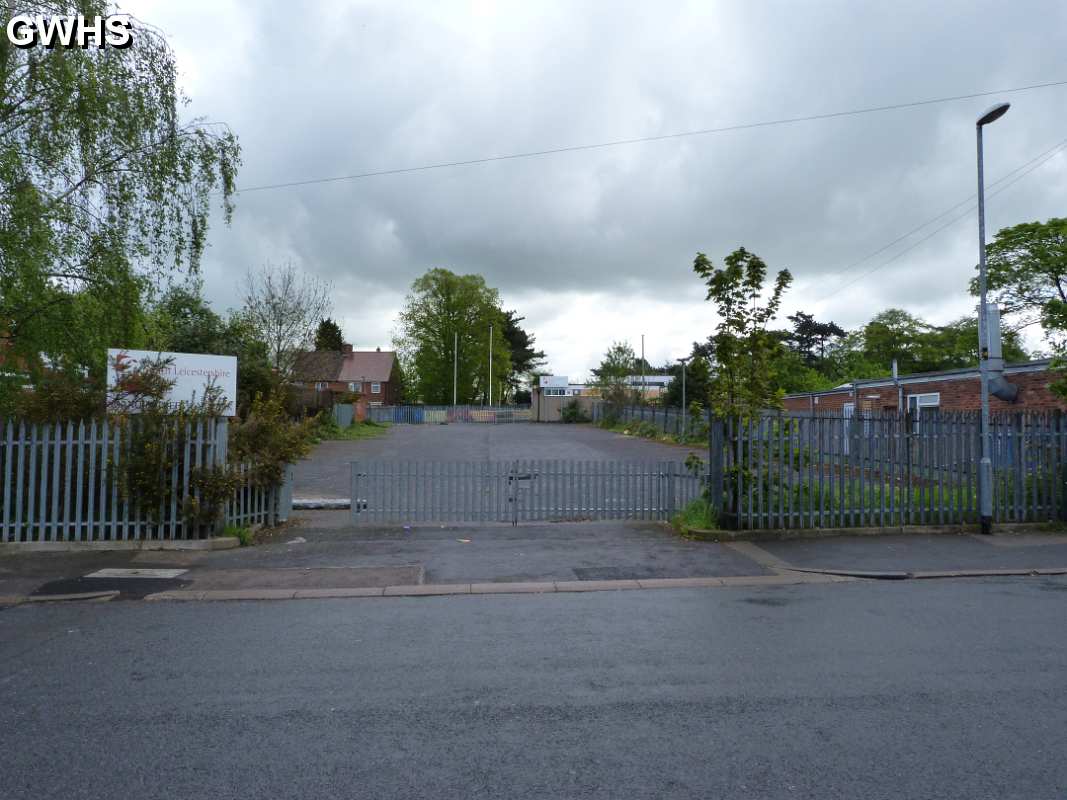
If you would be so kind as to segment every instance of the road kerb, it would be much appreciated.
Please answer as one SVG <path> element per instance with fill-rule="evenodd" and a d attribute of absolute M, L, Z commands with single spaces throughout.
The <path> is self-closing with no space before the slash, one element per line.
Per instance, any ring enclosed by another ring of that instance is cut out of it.
<path fill-rule="evenodd" d="M 467 594 L 471 594 L 471 584 L 434 584 L 395 586 L 385 587 L 384 596 L 421 596 Z"/>
<path fill-rule="evenodd" d="M 552 593 L 556 592 L 555 582 L 490 582 L 488 583 L 471 583 L 471 594 Z"/>
<path fill-rule="evenodd" d="M 682 588 L 696 588 L 721 587 L 725 585 L 721 578 L 709 577 L 691 577 L 687 578 L 638 579 L 641 589 Z"/>
<path fill-rule="evenodd" d="M 638 580 L 595 580 L 591 581 L 555 581 L 556 592 L 578 592 L 632 590 L 640 590 L 642 587 Z"/>
<path fill-rule="evenodd" d="M 116 597 L 121 593 L 117 590 L 110 590 L 106 591 L 98 591 L 77 593 L 57 594 L 28 595 L 23 598 L 22 602 L 31 603 L 72 601 L 95 601 L 110 600 Z"/>
<path fill-rule="evenodd" d="M 355 588 L 325 589 L 312 589 L 296 590 L 294 599 L 317 599 L 363 597 L 381 597 L 384 593 L 384 587 L 357 587 Z"/>
<path fill-rule="evenodd" d="M 145 601 L 197 601 L 205 599 L 205 591 L 189 590 L 168 590 L 151 594 L 145 596 Z"/>

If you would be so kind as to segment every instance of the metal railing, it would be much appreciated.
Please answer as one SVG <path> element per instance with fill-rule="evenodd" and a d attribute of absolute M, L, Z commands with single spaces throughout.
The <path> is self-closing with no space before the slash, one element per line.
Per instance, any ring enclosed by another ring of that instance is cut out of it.
<path fill-rule="evenodd" d="M 646 423 L 665 433 L 680 437 L 684 433 L 688 436 L 705 435 L 711 418 L 709 413 L 706 409 L 696 418 L 689 414 L 685 414 L 678 408 L 650 405 L 628 405 L 615 409 L 615 415 L 618 421 L 627 424 L 635 424 Z M 599 423 L 606 419 L 611 412 L 609 404 L 603 401 L 592 404 L 591 418 L 593 423 Z"/>
<path fill-rule="evenodd" d="M 368 417 L 372 422 L 399 424 L 425 424 L 470 423 L 500 424 L 532 421 L 532 414 L 530 405 L 504 406 L 488 406 L 466 405 L 446 406 L 405 405 L 401 406 L 372 406 L 368 408 Z"/>
<path fill-rule="evenodd" d="M 974 412 L 925 413 L 921 416 L 859 413 L 853 414 L 775 414 L 747 420 L 714 420 L 710 428 L 710 496 L 726 525 L 749 529 L 971 524 L 978 519 L 977 470 L 980 453 L 980 417 Z M 1060 413 L 1021 413 L 995 416 L 991 422 L 994 520 L 1000 522 L 1038 522 L 1060 520 L 1067 516 L 1067 433 Z"/>
<path fill-rule="evenodd" d="M 354 523 L 397 524 L 428 522 L 532 522 L 624 519 L 647 520 L 667 520 L 703 491 L 703 477 L 686 470 L 682 463 L 668 461 L 644 462 L 555 460 L 518 460 L 473 462 L 367 461 L 351 463 L 351 515 Z"/>
<path fill-rule="evenodd" d="M 123 491 L 121 475 L 130 444 L 129 429 L 104 420 L 35 425 L 11 421 L 0 425 L 0 542 L 91 541 L 201 538 L 215 534 L 216 525 L 193 526 L 186 523 L 185 504 L 202 502 L 196 476 L 199 469 L 227 463 L 228 421 L 215 420 L 188 426 L 180 438 L 173 430 L 151 444 L 169 450 L 171 466 L 159 479 L 164 500 L 158 508 L 144 509 L 138 497 Z M 219 524 L 269 524 L 288 513 L 284 505 L 292 495 L 285 487 L 263 486 L 249 480 L 249 470 L 245 465 L 231 464 L 241 478 L 233 496 L 227 501 Z"/>

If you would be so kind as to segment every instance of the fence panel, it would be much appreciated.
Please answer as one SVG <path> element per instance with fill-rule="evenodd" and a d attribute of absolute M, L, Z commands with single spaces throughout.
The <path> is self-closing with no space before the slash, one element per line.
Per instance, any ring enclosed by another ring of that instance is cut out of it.
<path fill-rule="evenodd" d="M 853 414 L 771 414 L 752 419 L 713 421 L 709 437 L 711 497 L 725 524 L 744 528 L 857 527 L 915 524 L 960 524 L 977 522 L 977 461 L 980 455 L 980 415 L 972 412 L 925 413 L 921 416 L 857 412 Z M 1064 459 L 1067 455 L 1067 436 L 1060 413 L 1027 413 L 994 416 L 991 422 L 994 483 L 994 522 L 1037 522 L 1063 519 L 1065 512 Z"/>
<path fill-rule="evenodd" d="M 689 471 L 679 462 L 574 461 L 556 459 L 470 462 L 363 461 L 351 463 L 352 520 L 362 524 L 387 524 L 467 522 L 504 523 L 614 519 L 667 520 L 704 490 L 704 476 Z"/>
<path fill-rule="evenodd" d="M 397 424 L 435 424 L 458 423 L 502 424 L 524 422 L 531 422 L 533 418 L 530 405 L 503 406 L 480 406 L 468 405 L 444 406 L 404 405 L 406 406 L 372 406 L 368 408 L 368 418 L 371 422 Z"/>
<path fill-rule="evenodd" d="M 185 522 L 186 502 L 199 502 L 198 473 L 202 469 L 226 463 L 228 428 L 225 420 L 186 426 L 182 432 L 166 428 L 151 442 L 154 447 L 162 448 L 171 465 L 157 476 L 162 498 L 157 508 L 145 508 L 140 498 L 123 486 L 124 467 L 130 457 L 131 434 L 136 428 L 117 426 L 105 420 L 34 425 L 8 420 L 0 425 L 0 542 L 31 542 L 169 539 L 198 538 L 214 534 L 213 526 L 192 527 Z M 236 466 L 243 479 L 224 510 L 223 524 L 269 524 L 277 517 L 283 501 L 277 488 L 251 481 L 248 467 Z"/>

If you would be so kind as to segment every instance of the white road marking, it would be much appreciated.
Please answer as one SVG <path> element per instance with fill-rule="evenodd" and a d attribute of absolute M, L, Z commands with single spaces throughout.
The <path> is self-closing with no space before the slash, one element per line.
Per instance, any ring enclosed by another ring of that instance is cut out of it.
<path fill-rule="evenodd" d="M 106 568 L 83 576 L 87 578 L 151 578 L 166 579 L 175 578 L 187 572 L 187 569 L 164 569 L 142 568 Z"/>

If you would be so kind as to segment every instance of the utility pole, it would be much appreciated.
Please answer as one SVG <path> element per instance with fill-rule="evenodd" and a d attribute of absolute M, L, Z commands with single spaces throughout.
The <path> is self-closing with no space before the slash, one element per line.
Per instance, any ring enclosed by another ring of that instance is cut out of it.
<path fill-rule="evenodd" d="M 644 344 L 645 336 L 643 333 L 641 336 L 641 404 L 644 404 L 646 392 L 645 383 L 646 380 L 645 375 L 645 346 Z"/>
<path fill-rule="evenodd" d="M 488 405 L 492 406 L 492 352 L 493 330 L 493 326 L 489 325 L 489 362 L 488 391 Z"/>
<path fill-rule="evenodd" d="M 989 388 L 990 333 L 987 305 L 987 283 L 985 229 L 983 142 L 983 127 L 1001 117 L 1011 106 L 1007 103 L 1000 103 L 987 110 L 976 122 L 978 197 L 979 246 L 979 279 L 980 297 L 979 322 L 981 413 L 981 458 L 979 466 L 979 505 L 981 534 L 992 533 L 992 481 Z"/>
<path fill-rule="evenodd" d="M 454 381 L 453 406 L 457 405 L 458 399 L 458 331 L 454 331 Z"/>
<path fill-rule="evenodd" d="M 687 436 L 687 416 L 686 393 L 686 364 L 690 357 L 685 357 L 676 359 L 680 362 L 682 369 L 682 431 L 683 443 Z"/>

